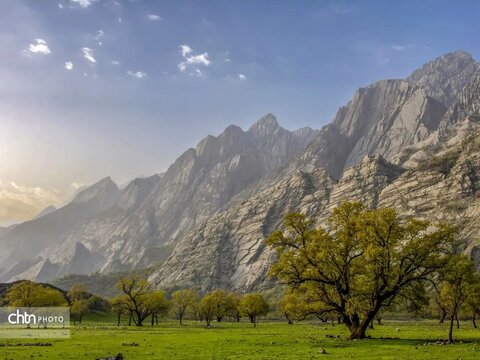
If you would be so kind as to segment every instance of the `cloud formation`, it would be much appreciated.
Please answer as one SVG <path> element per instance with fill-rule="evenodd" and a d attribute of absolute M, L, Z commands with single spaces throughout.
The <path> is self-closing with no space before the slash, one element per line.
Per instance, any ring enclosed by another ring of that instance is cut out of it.
<path fill-rule="evenodd" d="M 42 210 L 48 206 L 61 204 L 64 200 L 65 196 L 54 189 L 47 189 L 39 187 L 29 187 L 20 185 L 13 182 L 4 182 L 0 181 L 0 224 L 5 225 L 28 220 L 32 218 Z"/>
<path fill-rule="evenodd" d="M 72 70 L 74 66 L 72 62 L 71 61 L 67 61 L 66 63 L 65 61 L 64 68 L 67 70 Z"/>
<path fill-rule="evenodd" d="M 92 63 L 96 63 L 96 60 L 93 55 L 93 51 L 92 49 L 87 47 L 84 47 L 80 50 L 82 50 L 84 58 L 90 62 Z"/>
<path fill-rule="evenodd" d="M 158 15 L 154 14 L 150 14 L 147 16 L 148 20 L 153 21 L 160 21 L 162 18 Z"/>
<path fill-rule="evenodd" d="M 35 39 L 33 43 L 29 45 L 29 51 L 36 54 L 42 54 L 47 55 L 51 53 L 51 51 L 48 46 L 45 40 L 38 38 L 36 39 Z"/>
<path fill-rule="evenodd" d="M 243 74 L 238 74 L 238 79 L 242 80 L 246 80 L 246 76 Z"/>
<path fill-rule="evenodd" d="M 185 72 L 186 70 L 190 70 L 189 74 L 197 76 L 203 76 L 204 72 L 198 66 L 205 66 L 205 67 L 209 66 L 211 62 L 208 58 L 208 54 L 209 53 L 205 52 L 201 54 L 194 55 L 193 50 L 189 45 L 185 44 L 179 46 L 181 54 L 184 60 L 178 64 L 178 67 L 181 72 Z"/>
<path fill-rule="evenodd" d="M 140 71 L 129 71 L 131 70 L 127 71 L 127 74 L 133 77 L 141 79 L 147 76 L 148 75 L 144 72 Z"/>
<path fill-rule="evenodd" d="M 72 7 L 77 8 L 86 8 L 90 7 L 93 3 L 97 2 L 99 0 L 70 0 L 70 3 Z"/>

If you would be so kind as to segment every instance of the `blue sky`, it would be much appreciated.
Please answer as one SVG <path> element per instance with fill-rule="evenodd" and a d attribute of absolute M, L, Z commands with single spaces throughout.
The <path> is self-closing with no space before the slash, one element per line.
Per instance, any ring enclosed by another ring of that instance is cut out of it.
<path fill-rule="evenodd" d="M 273 112 L 283 126 L 290 129 L 306 126 L 318 128 L 330 121 L 339 107 L 347 102 L 356 88 L 380 79 L 404 77 L 424 63 L 444 53 L 461 49 L 480 59 L 479 29 L 480 1 L 468 1 L 216 1 L 78 0 L 40 1 L 5 0 L 0 2 L 0 173 L 0 192 L 14 192 L 13 182 L 19 189 L 40 189 L 51 195 L 44 203 L 60 201 L 79 184 L 88 184 L 110 174 L 120 184 L 138 175 L 148 175 L 165 170 L 176 157 L 208 134 L 217 134 L 233 122 L 245 128 L 264 114 Z"/>

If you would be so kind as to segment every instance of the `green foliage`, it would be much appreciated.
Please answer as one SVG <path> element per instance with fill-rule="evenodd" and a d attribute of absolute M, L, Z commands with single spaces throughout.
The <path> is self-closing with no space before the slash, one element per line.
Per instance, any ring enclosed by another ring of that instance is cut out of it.
<path fill-rule="evenodd" d="M 180 324 L 182 324 L 182 321 L 188 309 L 195 311 L 196 305 L 199 301 L 199 297 L 198 292 L 194 289 L 187 289 L 183 290 L 178 290 L 172 293 L 172 310 L 174 314 L 179 320 Z"/>
<path fill-rule="evenodd" d="M 126 313 L 130 314 L 131 318 L 137 326 L 142 326 L 144 321 L 147 317 L 151 316 L 152 326 L 156 320 L 158 323 L 158 317 L 166 314 L 169 308 L 169 304 L 163 291 L 155 291 L 151 288 L 151 284 L 144 278 L 134 274 L 127 277 L 120 278 L 117 283 L 117 287 L 124 295 L 113 298 L 111 303 L 120 318 L 121 314 Z"/>
<path fill-rule="evenodd" d="M 475 300 L 476 291 L 478 290 L 478 278 L 475 272 L 475 268 L 473 262 L 466 255 L 456 255 L 451 257 L 448 264 L 441 274 L 441 281 L 438 299 L 442 307 L 450 317 L 449 341 L 453 343 L 453 325 L 454 321 L 458 316 L 461 308 L 469 298 Z"/>
<path fill-rule="evenodd" d="M 447 264 L 450 250 L 456 233 L 456 229 L 444 223 L 434 225 L 426 221 L 409 218 L 401 221 L 394 209 L 367 210 L 361 203 L 347 202 L 337 207 L 325 224 L 329 231 L 314 226 L 314 222 L 302 214 L 294 213 L 286 216 L 284 221 L 285 231 L 275 231 L 267 240 L 267 244 L 276 250 L 279 260 L 271 267 L 271 273 L 281 279 L 294 292 L 301 294 L 309 304 L 313 305 L 318 313 L 333 314 L 341 318 L 350 331 L 352 339 L 364 338 L 367 327 L 381 309 L 391 306 L 393 302 L 401 298 L 415 297 L 415 288 L 432 279 L 437 272 Z"/>
<path fill-rule="evenodd" d="M 266 315 L 269 310 L 268 304 L 260 293 L 251 293 L 243 296 L 241 300 L 239 305 L 240 313 L 245 316 L 249 317 L 250 321 L 256 326 L 258 316 Z"/>
<path fill-rule="evenodd" d="M 22 281 L 12 286 L 8 291 L 5 297 L 6 302 L 9 306 L 24 307 L 48 307 L 67 306 L 68 304 L 64 296 L 60 291 L 29 281 Z"/>

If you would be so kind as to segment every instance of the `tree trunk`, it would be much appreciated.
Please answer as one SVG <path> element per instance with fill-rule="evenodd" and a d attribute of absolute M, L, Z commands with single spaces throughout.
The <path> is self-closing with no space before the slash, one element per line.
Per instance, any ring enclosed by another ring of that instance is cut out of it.
<path fill-rule="evenodd" d="M 474 328 L 477 328 L 476 321 L 476 311 L 474 311 L 473 314 L 472 319 L 472 323 Z"/>
<path fill-rule="evenodd" d="M 180 325 L 183 325 L 182 320 L 183 316 L 179 316 L 179 321 Z"/>
<path fill-rule="evenodd" d="M 446 311 L 442 309 L 441 311 L 441 315 L 439 323 L 442 324 L 443 324 L 445 319 L 447 315 Z"/>
<path fill-rule="evenodd" d="M 121 319 L 121 315 L 119 312 L 117 315 L 117 325 L 119 328 Z"/>
<path fill-rule="evenodd" d="M 363 339 L 367 336 L 365 335 L 366 331 L 366 325 L 365 327 L 362 323 L 361 325 L 351 327 L 350 330 L 350 335 L 349 340 Z"/>
<path fill-rule="evenodd" d="M 460 327 L 460 326 L 458 318 L 458 314 L 455 315 L 455 316 L 457 328 L 458 330 Z"/>
<path fill-rule="evenodd" d="M 132 312 L 130 312 L 128 326 L 131 326 L 132 318 L 133 315 Z"/>
<path fill-rule="evenodd" d="M 453 343 L 453 332 L 454 318 L 455 318 L 453 314 L 450 319 L 449 336 L 448 338 L 449 342 L 449 343 Z"/>

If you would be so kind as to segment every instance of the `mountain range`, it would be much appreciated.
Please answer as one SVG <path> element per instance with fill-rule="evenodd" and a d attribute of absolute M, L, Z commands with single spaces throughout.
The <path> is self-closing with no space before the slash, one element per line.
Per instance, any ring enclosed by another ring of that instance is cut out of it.
<path fill-rule="evenodd" d="M 434 220 L 448 220 L 461 225 L 461 237 L 465 251 L 480 261 L 478 242 L 480 203 L 480 128 L 480 64 L 467 53 L 460 51 L 446 54 L 426 64 L 403 80 L 382 80 L 357 90 L 348 104 L 340 108 L 331 123 L 317 130 L 306 128 L 290 131 L 282 128 L 273 114 L 265 115 L 245 131 L 234 125 L 229 126 L 218 136 L 207 136 L 195 147 L 184 152 L 163 174 L 135 179 L 121 189 L 108 177 L 79 192 L 65 207 L 49 210 L 32 220 L 0 232 L 0 281 L 12 281 L 25 278 L 45 282 L 69 274 L 108 273 L 150 268 L 150 279 L 156 286 L 165 288 L 194 286 L 205 290 L 217 287 L 244 290 L 272 286 L 266 274 L 274 256 L 263 240 L 280 225 L 284 215 L 293 211 L 304 212 L 321 223 L 336 205 L 345 200 L 359 200 L 371 207 L 387 206 L 396 208 L 401 215 L 414 215 Z"/>

